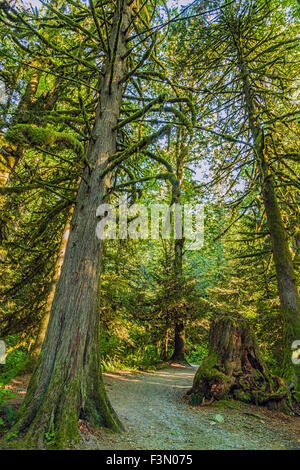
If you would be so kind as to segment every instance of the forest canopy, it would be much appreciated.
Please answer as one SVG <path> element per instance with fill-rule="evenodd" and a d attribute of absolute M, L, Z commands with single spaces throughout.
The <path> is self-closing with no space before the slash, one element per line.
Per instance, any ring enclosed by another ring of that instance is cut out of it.
<path fill-rule="evenodd" d="M 78 418 L 95 427 L 120 431 L 124 427 L 110 403 L 100 370 L 155 370 L 170 362 L 199 365 L 190 400 L 198 405 L 225 397 L 296 413 L 300 404 L 300 308 L 298 295 L 300 236 L 299 203 L 299 3 L 295 0 L 197 0 L 185 6 L 159 0 L 44 0 L 33 6 L 21 1 L 0 0 L 0 193 L 0 339 L 6 343 L 6 364 L 0 365 L 0 407 L 11 397 L 5 387 L 14 376 L 25 372 L 32 374 L 26 397 L 11 422 L 13 436 L 21 438 L 21 447 L 37 448 L 49 433 L 54 436 L 58 449 L 78 439 Z M 96 237 L 97 225 L 104 222 L 110 210 L 119 226 L 114 237 Z M 147 217 L 154 206 L 164 208 L 155 238 Z M 171 228 L 167 237 L 162 229 L 168 215 Z M 228 340 L 228 332 L 242 342 L 237 346 Z M 183 223 L 183 231 L 175 231 L 178 219 Z M 193 250 L 193 237 L 202 242 Z M 204 217 L 195 222 L 201 206 Z M 188 214 L 191 227 L 188 237 Z"/>

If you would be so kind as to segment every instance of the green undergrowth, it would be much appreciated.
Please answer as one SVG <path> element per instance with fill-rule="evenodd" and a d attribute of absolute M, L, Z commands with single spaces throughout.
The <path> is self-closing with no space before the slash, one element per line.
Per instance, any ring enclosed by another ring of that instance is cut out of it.
<path fill-rule="evenodd" d="M 20 374 L 20 373 L 28 362 L 28 357 L 26 349 L 21 346 L 19 346 L 20 342 L 20 338 L 16 335 L 10 335 L 5 338 L 6 350 L 9 351 L 6 356 L 5 364 L 0 364 L 0 383 L 5 384 L 9 383 L 13 378 Z"/>
<path fill-rule="evenodd" d="M 109 331 L 102 332 L 100 336 L 100 350 L 102 354 L 101 366 L 103 371 L 126 370 L 138 371 L 139 370 L 156 370 L 163 367 L 162 352 L 162 348 L 158 345 L 150 344 L 151 338 L 148 332 L 141 328 L 133 326 L 130 330 L 127 325 L 123 323 L 116 334 Z"/>
<path fill-rule="evenodd" d="M 196 345 L 192 345 L 187 339 L 186 350 L 186 359 L 188 363 L 196 364 L 200 364 L 205 358 L 208 354 L 208 349 L 207 342 L 201 342 L 203 343 Z"/>
<path fill-rule="evenodd" d="M 146 351 L 139 349 L 121 358 L 116 355 L 108 356 L 107 354 L 101 361 L 101 365 L 102 371 L 106 372 L 119 370 L 140 371 L 144 371 L 148 370 L 153 371 L 168 367 L 167 363 L 162 362 L 161 358 L 154 356 L 150 347 L 148 351 L 146 347 Z"/>
<path fill-rule="evenodd" d="M 26 352 L 22 347 L 18 347 L 19 339 L 17 335 L 12 335 L 5 338 L 6 349 L 11 349 L 11 352 L 8 353 L 6 357 L 6 363 L 0 365 L 0 435 L 10 427 L 13 421 L 15 414 L 15 409 L 8 404 L 9 401 L 17 396 L 14 392 L 5 388 L 6 385 L 10 383 L 13 378 L 20 374 L 28 361 Z M 16 349 L 12 348 L 16 347 Z"/>

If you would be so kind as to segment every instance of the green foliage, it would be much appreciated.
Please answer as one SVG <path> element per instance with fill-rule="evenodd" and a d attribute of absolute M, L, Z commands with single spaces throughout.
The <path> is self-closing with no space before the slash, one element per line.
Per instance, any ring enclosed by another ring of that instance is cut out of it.
<path fill-rule="evenodd" d="M 7 354 L 6 359 L 6 363 L 0 366 L 0 383 L 5 384 L 9 383 L 14 377 L 18 375 L 20 371 L 24 368 L 28 360 L 27 352 L 21 347 L 17 347 L 20 340 L 20 335 L 11 335 L 7 336 L 5 340 L 7 349 L 12 348 L 12 351 Z"/>
<path fill-rule="evenodd" d="M 46 445 L 50 447 L 55 445 L 56 441 L 55 440 L 55 433 L 53 432 L 46 432 L 44 438 Z"/>
<path fill-rule="evenodd" d="M 3 408 L 3 405 L 8 401 L 16 396 L 16 394 L 15 394 L 9 390 L 7 390 L 4 388 L 4 384 L 0 382 L 0 408 Z"/>
<path fill-rule="evenodd" d="M 18 437 L 18 433 L 16 432 L 8 432 L 5 437 L 6 440 L 9 441 L 17 438 Z"/>
<path fill-rule="evenodd" d="M 4 409 L 5 414 L 6 418 L 6 422 L 9 429 L 10 428 L 14 420 L 16 412 L 14 408 L 10 406 L 5 406 Z"/>
<path fill-rule="evenodd" d="M 124 369 L 141 370 L 154 368 L 162 362 L 161 350 L 157 347 L 151 344 L 151 335 L 143 328 L 133 323 L 129 323 L 125 321 L 122 326 L 122 329 L 119 335 L 116 331 L 102 331 L 100 338 L 100 350 L 102 354 L 101 366 L 104 371 L 120 370 Z"/>
<path fill-rule="evenodd" d="M 6 363 L 1 365 L 0 366 L 0 409 L 4 410 L 6 423 L 9 427 L 11 425 L 14 415 L 14 410 L 10 407 L 4 404 L 11 399 L 16 397 L 16 394 L 11 391 L 6 389 L 5 386 L 23 369 L 27 362 L 27 356 L 25 351 L 21 349 L 13 349 L 6 357 Z M 6 344 L 7 348 L 17 346 L 19 341 L 19 337 L 15 335 L 11 335 L 6 338 Z"/>
<path fill-rule="evenodd" d="M 270 170 L 275 179 L 280 207 L 294 261 L 299 254 L 298 221 L 299 184 L 297 180 L 299 152 L 296 104 L 290 98 L 299 68 L 295 36 L 297 28 L 298 6 L 294 0 L 263 2 L 226 2 L 227 7 L 205 14 L 220 3 L 212 1 L 193 3 L 186 19 L 169 23 L 170 35 L 164 38 L 164 29 L 154 27 L 155 36 L 148 29 L 150 18 L 160 24 L 160 12 L 155 16 L 154 6 L 144 5 L 139 13 L 143 23 L 134 20 L 136 39 L 130 40 L 130 54 L 119 123 L 113 131 L 116 142 L 116 152 L 105 172 L 111 171 L 111 202 L 115 202 L 120 194 L 127 196 L 130 205 L 135 202 L 172 204 L 175 194 L 182 202 L 206 203 L 205 246 L 195 254 L 183 248 L 181 272 L 175 270 L 175 240 L 137 243 L 133 241 L 107 243 L 102 276 L 100 311 L 101 323 L 100 347 L 103 370 L 155 368 L 170 357 L 174 348 L 174 326 L 177 319 L 184 320 L 186 339 L 186 358 L 188 362 L 201 363 L 207 355 L 207 339 L 210 319 L 222 311 L 247 317 L 257 334 L 265 359 L 272 372 L 279 375 L 283 351 L 283 323 L 281 319 L 272 251 L 260 187 L 260 167 L 253 153 L 253 137 L 244 98 L 243 77 L 240 68 L 241 51 L 246 56 L 252 94 L 258 107 L 257 118 L 265 132 Z M 96 105 L 101 109 L 99 86 L 107 61 L 110 25 L 116 2 L 106 2 L 103 9 L 96 1 L 92 13 L 83 5 L 73 1 L 67 5 L 64 1 L 54 9 L 50 4 L 34 16 L 22 9 L 22 21 L 12 12 L 1 11 L 1 55 L 0 76 L 11 96 L 7 104 L 0 104 L 0 160 L 1 172 L 9 172 L 10 178 L 1 195 L 1 253 L 0 280 L 6 299 L 1 309 L 1 334 L 9 347 L 16 347 L 7 356 L 7 364 L 0 367 L 0 407 L 13 395 L 3 387 L 21 371 L 27 360 L 26 347 L 34 340 L 44 314 L 62 234 L 81 179 L 88 184 L 93 168 L 85 159 L 86 148 L 97 136 L 93 127 Z M 115 68 L 115 50 L 118 40 L 115 36 L 109 64 L 112 72 Z M 49 432 L 44 435 L 47 446 L 55 445 L 55 435 Z M 12 411 L 7 411 L 6 422 L 12 422 Z M 118 31 L 123 20 L 119 14 Z"/>
<path fill-rule="evenodd" d="M 207 344 L 205 344 L 201 343 L 201 344 L 192 345 L 187 343 L 186 359 L 188 363 L 197 364 L 201 363 L 202 360 L 207 356 L 208 352 L 208 348 Z"/>
<path fill-rule="evenodd" d="M 5 136 L 6 140 L 16 145 L 28 144 L 34 147 L 45 147 L 54 146 L 63 149 L 66 147 L 71 149 L 81 157 L 84 155 L 84 147 L 75 137 L 69 134 L 55 131 L 55 129 L 34 127 L 30 125 L 20 124 L 10 127 Z"/>

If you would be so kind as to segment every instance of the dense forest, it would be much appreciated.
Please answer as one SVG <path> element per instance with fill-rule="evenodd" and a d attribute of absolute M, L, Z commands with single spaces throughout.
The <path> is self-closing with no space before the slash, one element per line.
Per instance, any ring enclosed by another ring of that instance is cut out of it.
<path fill-rule="evenodd" d="M 44 0 L 35 2 L 0 0 L 0 283 L 1 287 L 0 336 L 3 354 L 0 370 L 0 448 L 69 448 L 81 442 L 80 426 L 122 432 L 127 427 L 113 403 L 102 375 L 119 371 L 154 374 L 176 366 L 195 373 L 181 405 L 210 410 L 219 403 L 254 407 L 300 419 L 300 307 L 297 286 L 300 265 L 299 170 L 299 3 L 295 0 L 196 0 L 190 4 L 160 0 Z M 30 381 L 22 404 L 12 405 L 15 396 L 10 383 L 24 374 Z"/>

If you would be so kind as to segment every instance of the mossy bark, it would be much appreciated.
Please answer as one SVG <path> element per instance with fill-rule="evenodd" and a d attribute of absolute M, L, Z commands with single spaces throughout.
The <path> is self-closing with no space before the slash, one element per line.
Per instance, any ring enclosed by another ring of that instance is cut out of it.
<path fill-rule="evenodd" d="M 294 271 L 292 258 L 287 239 L 275 191 L 274 182 L 272 175 L 268 173 L 267 165 L 263 163 L 264 181 L 262 190 L 271 238 L 272 242 L 274 261 L 276 269 L 278 289 L 281 307 L 281 313 L 284 320 L 284 341 L 283 374 L 294 393 L 295 397 L 300 405 L 300 364 L 293 364 L 291 356 L 292 352 L 291 348 L 294 341 L 300 341 L 300 312 L 299 299 L 296 281 L 296 276 Z"/>
<path fill-rule="evenodd" d="M 261 192 L 263 198 L 270 235 L 280 301 L 281 312 L 285 327 L 284 335 L 284 354 L 282 367 L 285 377 L 294 393 L 296 399 L 300 405 L 300 365 L 292 362 L 291 353 L 292 344 L 300 339 L 300 302 L 292 256 L 289 246 L 288 235 L 284 224 L 276 190 L 276 184 L 273 171 L 270 164 L 270 136 L 266 135 L 264 128 L 260 121 L 260 110 L 254 98 L 255 92 L 252 86 L 246 58 L 241 39 L 239 36 L 236 41 L 238 56 L 238 63 L 249 126 L 253 142 L 254 155 L 259 169 Z"/>
<path fill-rule="evenodd" d="M 100 361 L 98 344 L 99 320 L 99 283 L 103 251 L 103 241 L 96 238 L 96 228 L 97 224 L 96 211 L 99 205 L 105 200 L 110 181 L 109 173 L 103 176 L 111 157 L 116 153 L 117 133 L 116 129 L 120 113 L 123 90 L 122 81 L 126 74 L 127 37 L 131 16 L 131 8 L 126 0 L 118 3 L 112 27 L 110 40 L 111 50 L 114 50 L 114 61 L 108 60 L 100 87 L 100 102 L 97 108 L 92 136 L 87 153 L 89 164 L 81 181 L 71 222 L 71 228 L 61 273 L 55 292 L 48 327 L 37 367 L 32 377 L 26 396 L 11 432 L 19 434 L 21 447 L 30 448 L 42 447 L 47 436 L 51 435 L 56 447 L 61 449 L 67 447 L 78 440 L 78 418 L 88 420 L 91 425 L 97 427 L 107 427 L 115 431 L 121 430 L 122 426 L 107 398 L 100 372 Z"/>
<path fill-rule="evenodd" d="M 200 405 L 210 404 L 218 400 L 233 399 L 287 412 L 291 411 L 291 400 L 289 392 L 283 380 L 278 377 L 271 375 L 261 356 L 255 336 L 250 330 L 248 322 L 241 317 L 237 318 L 222 316 L 213 321 L 210 331 L 208 356 L 200 365 L 195 376 L 192 389 L 189 393 L 191 403 Z"/>

